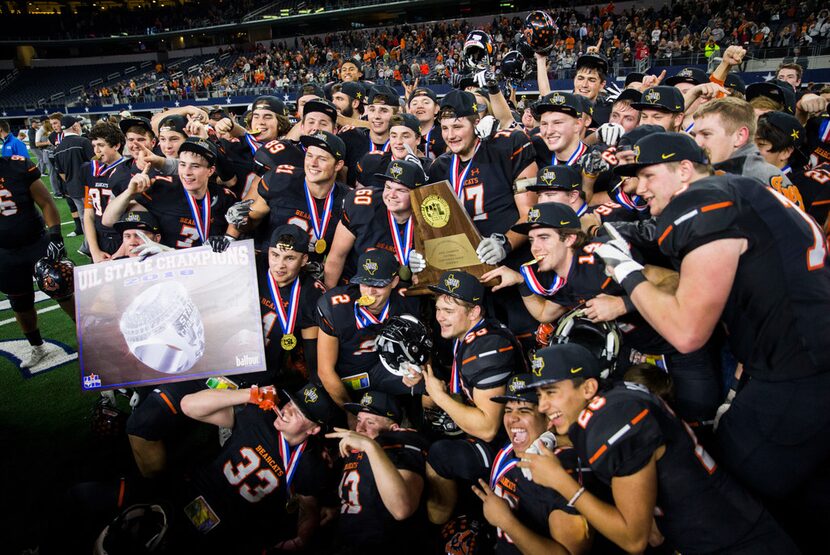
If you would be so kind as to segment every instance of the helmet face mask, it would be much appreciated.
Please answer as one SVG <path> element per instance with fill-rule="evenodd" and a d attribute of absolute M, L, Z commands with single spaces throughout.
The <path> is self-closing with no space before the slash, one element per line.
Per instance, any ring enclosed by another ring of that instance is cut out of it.
<path fill-rule="evenodd" d="M 489 69 L 491 65 L 491 58 L 493 54 L 493 46 L 492 41 L 489 35 L 483 31 L 477 30 L 471 32 L 466 38 L 463 50 L 463 57 L 465 62 L 470 69 L 480 71 Z"/>
<path fill-rule="evenodd" d="M 408 314 L 404 314 L 400 316 L 394 316 L 387 321 L 377 339 L 377 349 L 383 366 L 392 374 L 402 376 L 409 374 L 408 365 L 421 366 L 429 359 L 433 344 L 432 338 L 426 326 L 413 316 Z"/>
<path fill-rule="evenodd" d="M 616 322 L 592 322 L 584 316 L 584 309 L 576 308 L 562 316 L 558 321 L 555 330 L 550 339 L 550 345 L 556 344 L 575 343 L 584 346 L 596 356 L 602 369 L 602 377 L 606 378 L 614 372 L 619 354 L 621 342 L 620 333 Z"/>
<path fill-rule="evenodd" d="M 504 55 L 501 65 L 501 72 L 504 77 L 514 82 L 519 82 L 524 80 L 528 73 L 525 56 L 518 50 L 511 50 Z"/>

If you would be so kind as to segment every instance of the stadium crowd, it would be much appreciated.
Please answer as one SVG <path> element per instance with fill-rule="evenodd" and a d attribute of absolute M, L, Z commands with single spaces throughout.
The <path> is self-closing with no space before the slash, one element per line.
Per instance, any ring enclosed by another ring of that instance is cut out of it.
<path fill-rule="evenodd" d="M 31 278 L 75 320 L 72 282 L 54 196 L 68 202 L 93 264 L 205 246 L 219 253 L 250 237 L 259 251 L 255 294 L 262 313 L 267 371 L 215 379 L 166 383 L 138 390 L 125 428 L 135 461 L 135 476 L 77 484 L 61 498 L 39 553 L 98 552 L 242 553 L 281 552 L 334 553 L 818 553 L 829 512 L 830 413 L 830 275 L 826 243 L 830 227 L 830 120 L 827 97 L 801 88 L 802 66 L 782 63 L 772 81 L 745 86 L 735 75 L 748 50 L 731 43 L 710 73 L 691 67 L 670 78 L 631 71 L 622 90 L 606 96 L 611 40 L 598 36 L 604 17 L 598 12 L 576 53 L 572 91 L 550 91 L 547 59 L 583 23 L 536 10 L 524 20 L 496 20 L 486 31 L 449 23 L 388 37 L 374 36 L 378 59 L 397 48 L 417 58 L 437 49 L 460 75 L 444 98 L 413 81 L 404 94 L 366 77 L 372 62 L 361 33 L 339 36 L 340 45 L 308 43 L 246 55 L 235 62 L 244 76 L 261 70 L 264 88 L 282 67 L 300 72 L 312 58 L 338 68 L 325 88 L 308 82 L 291 108 L 277 94 L 260 95 L 245 114 L 183 105 L 150 115 L 111 114 L 85 131 L 79 118 L 55 112 L 48 117 L 52 132 L 39 144 L 51 149 L 53 195 L 3 124 L 0 289 L 7 295 L 32 352 L 20 366 L 34 367 L 49 356 L 37 326 Z M 696 33 L 696 48 L 717 29 L 733 29 L 750 12 L 710 20 L 716 5 L 686 3 L 659 23 L 615 20 L 635 42 L 650 27 L 650 45 Z M 448 216 L 457 199 L 474 231 L 470 266 L 442 269 L 415 233 L 458 241 L 460 215 Z M 170 445 L 194 421 L 218 427 L 210 457 L 174 456 Z M 509 99 L 506 80 L 524 76 L 529 67 L 541 95 L 536 101 Z M 750 5 L 771 22 L 774 12 L 794 21 L 808 12 Z M 519 49 L 501 56 L 499 36 Z M 338 59 L 333 51 L 355 53 L 363 60 Z"/>

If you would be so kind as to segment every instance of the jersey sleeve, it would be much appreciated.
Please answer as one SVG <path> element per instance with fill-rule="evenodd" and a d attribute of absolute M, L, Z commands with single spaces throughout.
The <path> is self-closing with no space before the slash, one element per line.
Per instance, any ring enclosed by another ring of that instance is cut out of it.
<path fill-rule="evenodd" d="M 37 180 L 41 177 L 41 173 L 37 166 L 32 162 L 30 158 L 21 157 L 24 163 L 23 165 L 22 180 L 27 186 L 30 186 Z"/>
<path fill-rule="evenodd" d="M 736 226 L 739 199 L 726 190 L 715 187 L 703 186 L 699 188 L 693 187 L 672 200 L 657 220 L 657 240 L 660 250 L 667 256 L 679 261 L 687 254 L 698 247 L 717 240 L 729 238 L 744 238 L 746 234 Z M 738 186 L 758 187 L 763 185 L 752 179 L 739 178 L 742 182 Z"/>
<path fill-rule="evenodd" d="M 431 183 L 447 180 L 449 176 L 449 166 L 451 154 L 443 154 L 435 159 L 428 172 L 428 182 Z"/>
<path fill-rule="evenodd" d="M 310 276 L 301 282 L 302 286 L 299 328 L 304 329 L 319 326 L 317 307 L 325 291 L 325 286 L 320 282 Z"/>
<path fill-rule="evenodd" d="M 413 432 L 389 432 L 378 437 L 378 441 L 386 454 L 398 469 L 411 471 L 422 476 L 425 474 L 426 454 L 427 452 L 425 442 L 421 439 Z"/>
<path fill-rule="evenodd" d="M 529 136 L 522 129 L 498 131 L 491 140 L 501 154 L 511 160 L 512 168 L 512 172 L 511 176 L 514 181 L 528 166 L 535 162 L 535 156 L 536 152 Z"/>
<path fill-rule="evenodd" d="M 492 389 L 506 384 L 511 374 L 522 369 L 514 368 L 514 361 L 517 354 L 515 345 L 504 336 L 487 328 L 487 333 L 476 337 L 460 351 L 461 372 L 464 380 L 470 387 L 482 390 Z"/>
<path fill-rule="evenodd" d="M 337 337 L 337 332 L 335 328 L 335 318 L 331 299 L 337 293 L 333 290 L 321 296 L 317 302 L 316 319 L 317 325 L 322 331 L 331 336 Z M 348 297 L 348 293 L 340 293 L 344 295 Z"/>
<path fill-rule="evenodd" d="M 272 199 L 278 199 L 280 191 L 292 186 L 295 180 L 302 179 L 304 175 L 302 168 L 290 168 L 280 167 L 278 172 L 277 168 L 269 170 L 262 177 L 258 186 L 258 191 L 261 197 L 266 200 Z"/>
<path fill-rule="evenodd" d="M 341 218 L 341 222 L 352 234 L 356 236 L 364 229 L 372 223 L 378 200 L 382 201 L 380 191 L 376 191 L 371 189 L 361 189 L 349 192 L 345 197 L 343 203 L 343 210 Z"/>

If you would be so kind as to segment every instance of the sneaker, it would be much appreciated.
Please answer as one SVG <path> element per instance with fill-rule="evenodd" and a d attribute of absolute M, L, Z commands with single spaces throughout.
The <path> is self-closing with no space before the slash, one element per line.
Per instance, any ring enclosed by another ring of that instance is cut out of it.
<path fill-rule="evenodd" d="M 76 231 L 73 230 L 73 231 L 67 234 L 67 237 L 75 237 L 79 235 Z"/>
<path fill-rule="evenodd" d="M 34 367 L 49 356 L 49 352 L 47 349 L 45 344 L 34 346 L 32 347 L 28 357 L 20 363 L 20 368 L 24 368 L 26 369 Z"/>

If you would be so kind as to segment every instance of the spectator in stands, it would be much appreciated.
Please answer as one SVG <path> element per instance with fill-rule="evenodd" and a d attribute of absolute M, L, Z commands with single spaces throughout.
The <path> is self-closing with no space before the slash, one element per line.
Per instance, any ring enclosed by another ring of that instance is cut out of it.
<path fill-rule="evenodd" d="M 2 157 L 10 157 L 16 155 L 28 158 L 29 156 L 26 145 L 18 138 L 11 133 L 10 127 L 8 121 L 0 120 L 0 142 L 2 142 Z"/>

